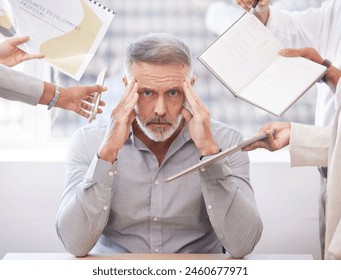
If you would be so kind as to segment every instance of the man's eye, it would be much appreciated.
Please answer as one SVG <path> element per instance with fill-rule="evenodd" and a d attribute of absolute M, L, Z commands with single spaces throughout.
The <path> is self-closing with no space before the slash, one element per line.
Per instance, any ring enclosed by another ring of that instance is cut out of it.
<path fill-rule="evenodd" d="M 176 90 L 171 90 L 169 93 L 170 96 L 175 97 L 178 95 L 178 91 Z"/>
<path fill-rule="evenodd" d="M 149 96 L 153 95 L 152 94 L 152 92 L 148 90 L 147 90 L 143 92 L 143 95 L 148 97 Z"/>

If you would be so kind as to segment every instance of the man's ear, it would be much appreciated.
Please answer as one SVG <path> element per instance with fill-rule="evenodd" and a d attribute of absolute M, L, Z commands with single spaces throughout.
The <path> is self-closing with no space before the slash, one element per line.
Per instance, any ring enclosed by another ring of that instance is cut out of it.
<path fill-rule="evenodd" d="M 128 85 L 128 80 L 126 76 L 127 75 L 122 75 L 122 80 L 125 87 Z"/>
<path fill-rule="evenodd" d="M 194 74 L 191 78 L 190 82 L 192 86 L 193 86 L 196 80 L 196 76 Z"/>

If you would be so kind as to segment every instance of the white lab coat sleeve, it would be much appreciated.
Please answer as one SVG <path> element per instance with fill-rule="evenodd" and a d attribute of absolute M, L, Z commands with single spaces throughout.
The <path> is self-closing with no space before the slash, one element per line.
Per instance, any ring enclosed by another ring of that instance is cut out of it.
<path fill-rule="evenodd" d="M 291 162 L 291 167 L 298 166 L 327 166 L 328 162 L 329 143 L 331 134 L 331 128 L 320 127 L 316 126 L 293 123 L 291 125 L 291 131 L 289 147 Z"/>

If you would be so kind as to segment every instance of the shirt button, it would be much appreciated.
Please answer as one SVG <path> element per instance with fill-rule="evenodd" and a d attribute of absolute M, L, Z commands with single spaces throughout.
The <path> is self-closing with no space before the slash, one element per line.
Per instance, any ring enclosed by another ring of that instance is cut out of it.
<path fill-rule="evenodd" d="M 157 222 L 155 221 L 158 221 L 158 219 L 159 218 L 155 217 L 154 216 L 153 221 Z"/>
<path fill-rule="evenodd" d="M 155 183 L 157 186 L 159 184 L 159 180 L 155 180 L 154 184 Z"/>
<path fill-rule="evenodd" d="M 154 252 L 157 253 L 159 253 L 160 249 L 159 251 L 159 248 L 154 248 Z"/>
<path fill-rule="evenodd" d="M 209 211 L 210 210 L 213 208 L 212 205 L 208 205 L 207 207 Z"/>
<path fill-rule="evenodd" d="M 109 174 L 109 176 L 113 176 L 114 174 L 114 172 L 110 171 Z"/>
<path fill-rule="evenodd" d="M 108 208 L 108 206 L 104 206 L 103 209 L 103 210 L 107 210 Z"/>

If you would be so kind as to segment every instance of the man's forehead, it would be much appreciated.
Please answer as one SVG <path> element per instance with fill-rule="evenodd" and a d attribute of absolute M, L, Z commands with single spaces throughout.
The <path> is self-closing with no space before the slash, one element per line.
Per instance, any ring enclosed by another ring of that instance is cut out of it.
<path fill-rule="evenodd" d="M 176 81 L 174 80 L 163 81 L 149 79 L 147 80 L 137 80 L 139 89 L 149 89 L 151 90 L 156 89 L 154 90 L 161 88 L 166 89 L 164 88 L 171 89 L 177 89 L 182 90 L 183 88 L 183 80 Z"/>
<path fill-rule="evenodd" d="M 168 69 L 166 68 L 164 69 L 159 69 L 159 71 L 158 71 L 151 69 L 143 71 L 136 71 L 132 73 L 135 77 L 139 85 L 158 85 L 176 86 L 180 86 L 182 87 L 183 82 L 185 79 L 188 73 L 185 71 L 176 71 L 176 69 L 171 69 L 173 68 Z"/>
<path fill-rule="evenodd" d="M 141 62 L 132 64 L 129 68 L 129 76 L 133 76 L 135 77 L 140 89 L 154 89 L 158 89 L 162 88 L 164 90 L 175 88 L 179 90 L 183 90 L 183 83 L 186 78 L 189 74 L 189 66 L 183 67 L 182 65 L 174 64 L 152 64 Z"/>
<path fill-rule="evenodd" d="M 139 63 L 135 63 L 130 66 L 130 70 L 131 74 L 135 75 L 139 74 L 139 75 L 148 73 L 148 74 L 152 73 L 155 75 L 167 73 L 177 73 L 180 75 L 187 75 L 189 71 L 189 67 L 187 66 L 182 65 L 178 64 L 154 64 L 141 62 Z"/>

